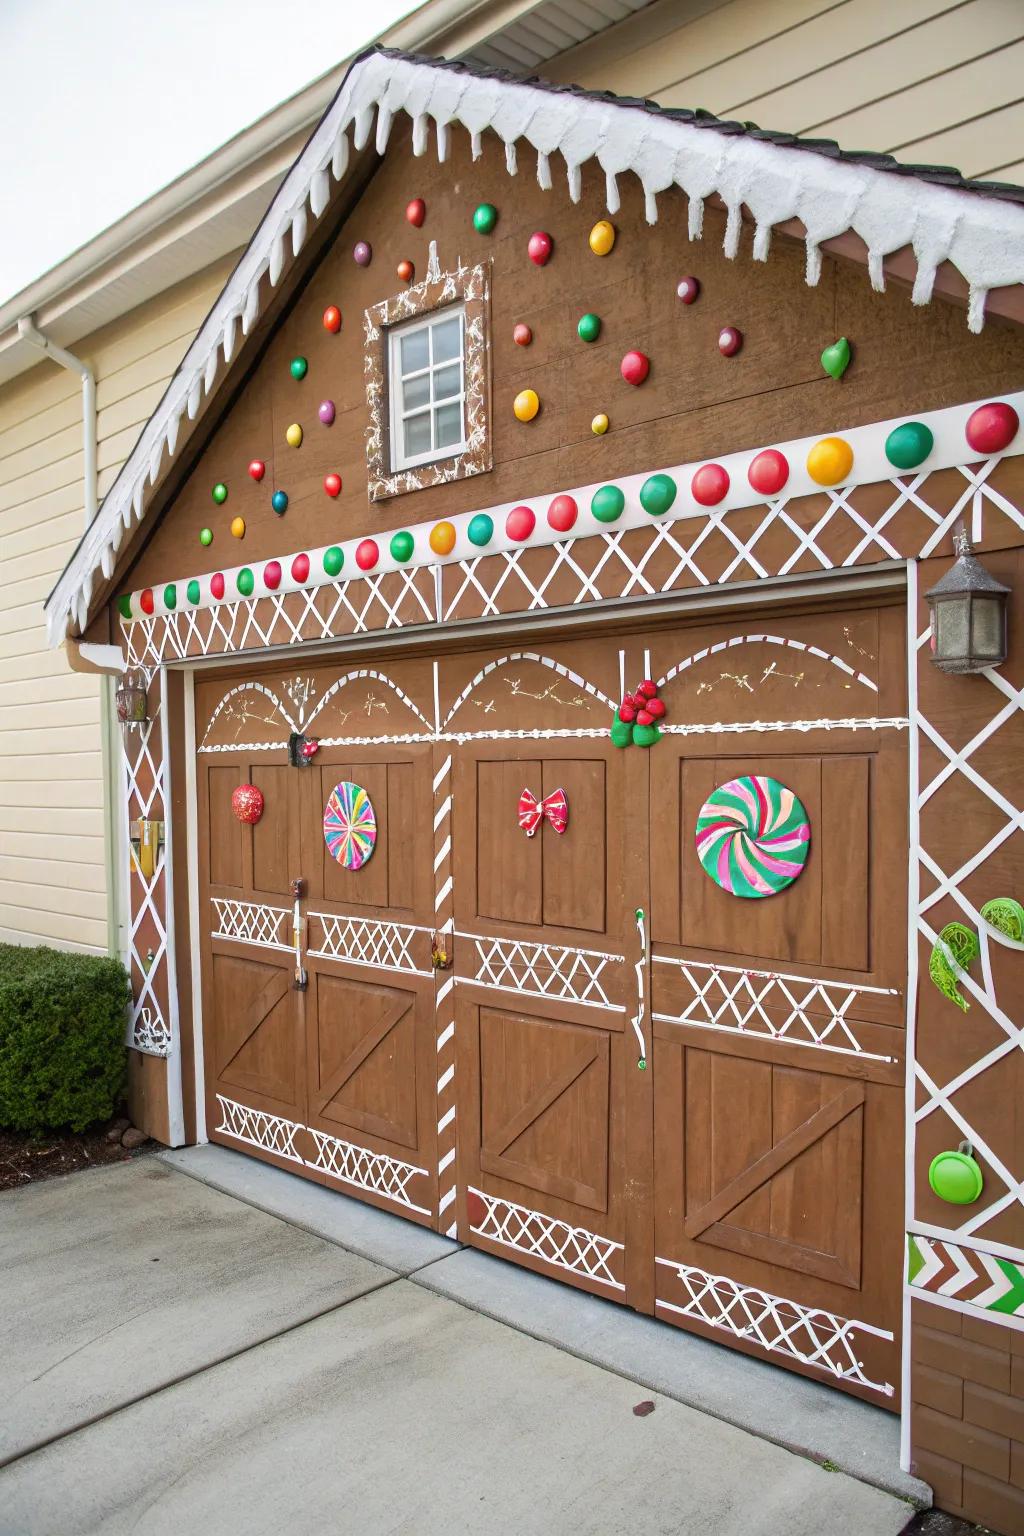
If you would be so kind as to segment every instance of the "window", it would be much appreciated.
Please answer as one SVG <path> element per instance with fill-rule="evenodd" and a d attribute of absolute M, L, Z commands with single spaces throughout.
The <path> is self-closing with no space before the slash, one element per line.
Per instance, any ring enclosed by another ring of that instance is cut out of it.
<path fill-rule="evenodd" d="M 394 473 L 462 453 L 466 448 L 465 412 L 466 408 L 464 347 L 465 319 L 463 306 L 457 305 L 433 312 L 428 317 L 392 328 L 389 334 L 389 379 L 391 468 Z"/>

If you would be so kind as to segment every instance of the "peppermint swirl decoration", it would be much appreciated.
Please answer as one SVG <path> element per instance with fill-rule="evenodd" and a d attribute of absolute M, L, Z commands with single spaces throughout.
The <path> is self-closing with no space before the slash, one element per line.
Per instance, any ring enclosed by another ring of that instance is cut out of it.
<path fill-rule="evenodd" d="M 345 868 L 355 871 L 361 868 L 371 857 L 376 843 L 377 827 L 374 810 L 366 789 L 350 781 L 341 781 L 331 793 L 325 808 L 323 823 L 325 841 L 331 856 Z"/>
<path fill-rule="evenodd" d="M 807 861 L 810 845 L 810 824 L 803 805 L 794 792 L 773 778 L 761 776 L 742 776 L 715 788 L 698 815 L 695 835 L 697 852 L 706 873 L 726 892 L 743 898 L 756 899 L 776 895 L 797 879 Z"/>

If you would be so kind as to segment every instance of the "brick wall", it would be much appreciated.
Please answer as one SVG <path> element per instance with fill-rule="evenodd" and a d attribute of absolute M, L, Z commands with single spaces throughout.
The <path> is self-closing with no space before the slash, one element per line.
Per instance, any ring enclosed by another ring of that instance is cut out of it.
<path fill-rule="evenodd" d="M 915 1300 L 912 1330 L 912 1450 L 917 1474 L 933 1487 L 937 1506 L 987 1526 L 1007 1536 L 1024 1536 L 1024 1331 Z"/>

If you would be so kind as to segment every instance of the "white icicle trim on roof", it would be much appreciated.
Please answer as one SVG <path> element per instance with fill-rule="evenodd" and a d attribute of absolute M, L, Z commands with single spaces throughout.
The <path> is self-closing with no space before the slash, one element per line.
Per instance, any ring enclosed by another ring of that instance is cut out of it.
<path fill-rule="evenodd" d="M 643 187 L 647 220 L 657 221 L 657 194 L 676 186 L 689 198 L 689 238 L 701 238 L 704 200 L 717 193 L 727 208 L 725 255 L 738 254 L 743 206 L 754 216 L 754 259 L 767 260 L 772 226 L 798 218 L 806 228 L 807 282 L 813 286 L 821 274 L 820 244 L 853 230 L 866 244 L 872 286 L 883 287 L 883 258 L 910 244 L 918 262 L 912 302 L 929 303 L 938 266 L 949 260 L 969 284 L 968 324 L 980 331 L 988 290 L 1024 282 L 1024 207 L 770 142 L 698 127 L 627 104 L 556 91 L 384 53 L 371 53 L 357 61 L 291 170 L 46 604 L 50 642 L 59 645 L 70 624 L 85 628 L 96 571 L 111 569 L 127 529 L 145 513 L 145 479 L 155 484 L 165 457 L 173 458 L 181 417 L 194 419 L 234 352 L 238 325 L 248 335 L 262 310 L 261 281 L 275 287 L 284 269 L 287 242 L 296 256 L 330 199 L 330 180 L 343 181 L 350 160 L 349 133 L 357 152 L 368 144 L 376 121 L 376 149 L 383 154 L 396 116 L 404 112 L 413 122 L 413 153 L 426 153 L 430 121 L 434 124 L 439 161 L 447 159 L 450 125 L 459 123 L 471 136 L 474 157 L 482 153 L 482 134 L 490 129 L 505 143 L 508 173 L 517 174 L 517 141 L 526 140 L 536 151 L 539 183 L 550 187 L 552 155 L 562 157 L 571 201 L 581 197 L 581 166 L 595 158 L 605 174 L 607 209 L 613 215 L 619 208 L 618 176 L 636 174 Z"/>

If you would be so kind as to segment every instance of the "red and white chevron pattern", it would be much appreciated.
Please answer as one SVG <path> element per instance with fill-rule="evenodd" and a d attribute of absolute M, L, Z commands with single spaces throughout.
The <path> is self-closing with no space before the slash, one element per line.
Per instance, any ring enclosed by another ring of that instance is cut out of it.
<path fill-rule="evenodd" d="M 437 1064 L 437 1133 L 438 1217 L 440 1230 L 453 1239 L 457 1235 L 456 1200 L 455 995 L 455 970 L 436 971 L 435 1013 Z M 435 899 L 435 930 L 441 942 L 450 947 L 453 941 L 454 918 L 453 903 L 452 812 L 453 794 L 452 755 L 449 751 L 439 762 L 433 780 L 433 820 Z"/>

